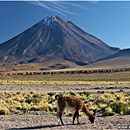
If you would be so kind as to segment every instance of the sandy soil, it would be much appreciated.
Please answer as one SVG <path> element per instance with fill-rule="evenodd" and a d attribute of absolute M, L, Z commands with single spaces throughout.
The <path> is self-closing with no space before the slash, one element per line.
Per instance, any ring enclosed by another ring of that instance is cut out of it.
<path fill-rule="evenodd" d="M 30 130 L 34 129 L 38 130 L 45 129 L 49 130 L 49 129 L 53 130 L 54 129 L 63 129 L 67 130 L 78 129 L 85 129 L 83 130 L 90 129 L 111 129 L 115 130 L 120 128 L 118 127 L 126 127 L 130 129 L 130 115 L 126 115 L 120 116 L 122 115 L 117 115 L 106 117 L 102 117 L 102 115 L 98 113 L 94 123 L 92 125 L 88 120 L 86 115 L 83 115 L 83 116 L 79 118 L 81 124 L 77 125 L 77 121 L 76 120 L 75 125 L 72 125 L 72 116 L 63 115 L 63 121 L 65 125 L 64 126 L 60 125 L 57 124 L 57 122 L 56 113 L 38 112 L 28 112 L 28 113 L 20 115 L 1 115 L 0 118 L 0 129 L 3 130 L 16 130 L 23 129 Z"/>
<path fill-rule="evenodd" d="M 121 88 L 117 89 L 97 89 L 97 88 L 102 86 L 107 87 L 117 86 L 121 86 L 124 92 L 130 92 L 130 89 L 126 88 L 123 87 L 128 86 L 130 86 L 130 84 L 122 84 L 118 85 L 120 84 L 110 85 L 92 85 L 86 84 L 88 85 L 0 85 L 0 93 L 5 91 L 12 92 L 22 92 L 26 91 L 30 92 L 30 91 L 34 90 L 39 93 L 57 92 L 59 93 L 65 91 L 63 90 L 67 90 L 67 92 L 71 91 L 72 90 L 76 92 L 90 91 L 91 92 L 105 91 L 109 90 L 111 92 L 116 91 L 120 91 Z"/>

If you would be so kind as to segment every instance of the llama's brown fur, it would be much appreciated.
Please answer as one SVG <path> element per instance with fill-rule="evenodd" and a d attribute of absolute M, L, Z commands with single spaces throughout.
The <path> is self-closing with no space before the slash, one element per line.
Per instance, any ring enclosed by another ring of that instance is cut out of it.
<path fill-rule="evenodd" d="M 60 120 L 62 125 L 63 125 L 62 116 L 62 114 L 65 108 L 70 109 L 74 111 L 75 111 L 73 118 L 73 125 L 76 117 L 77 117 L 77 121 L 79 125 L 79 111 L 82 109 L 84 113 L 88 116 L 91 123 L 94 123 L 95 115 L 97 113 L 92 114 L 88 109 L 87 107 L 82 100 L 76 97 L 70 96 L 64 96 L 56 95 L 55 97 L 57 100 L 57 114 L 58 124 L 60 124 Z"/>

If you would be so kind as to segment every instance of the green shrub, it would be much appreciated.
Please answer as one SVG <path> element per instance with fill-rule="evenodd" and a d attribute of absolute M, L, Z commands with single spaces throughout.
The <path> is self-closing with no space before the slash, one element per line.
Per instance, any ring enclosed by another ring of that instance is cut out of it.
<path fill-rule="evenodd" d="M 36 98 L 41 97 L 37 94 L 35 94 L 31 97 Z"/>
<path fill-rule="evenodd" d="M 130 106 L 126 103 L 118 102 L 114 103 L 113 103 L 109 106 L 112 108 L 114 112 L 119 113 L 126 113 L 128 111 L 129 107 Z"/>
<path fill-rule="evenodd" d="M 25 102 L 29 104 L 31 104 L 31 102 L 35 103 L 33 104 L 40 103 L 42 99 L 41 97 L 33 98 L 34 97 L 26 99 L 26 101 Z"/>
<path fill-rule="evenodd" d="M 70 95 L 75 96 L 78 94 L 72 90 L 70 91 Z"/>
<path fill-rule="evenodd" d="M 82 94 L 86 95 L 87 98 L 91 93 L 92 95 L 92 92 L 83 91 L 85 92 L 80 92 L 80 96 Z"/>
<path fill-rule="evenodd" d="M 62 96 L 65 94 L 63 93 L 58 94 L 61 96 Z"/>
<path fill-rule="evenodd" d="M 115 112 L 105 111 L 103 114 L 103 116 L 112 116 L 116 114 Z"/>
<path fill-rule="evenodd" d="M 41 103 L 39 102 L 43 99 L 40 97 L 36 97 L 38 98 L 32 98 L 32 102 L 35 103 Z"/>
<path fill-rule="evenodd" d="M 48 95 L 52 96 L 56 94 L 55 92 L 52 92 L 48 93 Z"/>
<path fill-rule="evenodd" d="M 17 92 L 16 95 L 22 94 L 21 93 L 21 92 Z"/>
<path fill-rule="evenodd" d="M 31 98 L 29 98 L 25 100 L 26 103 L 31 104 Z"/>
<path fill-rule="evenodd" d="M 24 110 L 23 112 L 24 114 L 28 112 L 28 110 Z"/>

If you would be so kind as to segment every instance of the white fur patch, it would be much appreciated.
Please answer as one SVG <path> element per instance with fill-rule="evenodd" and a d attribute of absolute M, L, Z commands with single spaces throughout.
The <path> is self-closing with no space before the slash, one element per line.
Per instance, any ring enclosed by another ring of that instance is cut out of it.
<path fill-rule="evenodd" d="M 58 124 L 60 124 L 60 120 L 58 116 L 57 120 Z"/>
<path fill-rule="evenodd" d="M 58 101 L 56 101 L 57 111 L 58 112 L 59 112 Z"/>
<path fill-rule="evenodd" d="M 75 110 L 75 107 L 71 107 L 68 103 L 69 102 L 65 101 L 66 108 L 71 111 Z"/>
<path fill-rule="evenodd" d="M 58 107 L 58 99 L 56 102 L 56 106 Z"/>

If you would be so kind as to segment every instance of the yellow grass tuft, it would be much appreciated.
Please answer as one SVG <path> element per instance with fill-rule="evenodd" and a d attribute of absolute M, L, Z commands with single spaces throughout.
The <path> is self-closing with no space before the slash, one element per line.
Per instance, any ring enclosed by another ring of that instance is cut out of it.
<path fill-rule="evenodd" d="M 9 109 L 5 108 L 0 108 L 0 115 L 6 115 L 10 114 L 10 113 Z"/>

